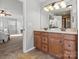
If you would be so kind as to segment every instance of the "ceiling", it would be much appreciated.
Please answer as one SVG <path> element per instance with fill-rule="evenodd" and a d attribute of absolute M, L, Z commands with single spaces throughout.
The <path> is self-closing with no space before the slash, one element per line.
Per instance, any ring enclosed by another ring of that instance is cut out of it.
<path fill-rule="evenodd" d="M 0 0 L 0 9 L 6 10 L 7 11 L 13 14 L 14 15 L 22 15 L 23 13 L 23 9 L 22 4 L 23 6 L 22 2 L 21 2 L 18 0 Z"/>
<path fill-rule="evenodd" d="M 40 0 L 40 1 L 42 3 L 42 2 L 46 2 L 46 1 L 61 1 L 61 0 Z M 67 2 L 71 0 L 63 0 Z M 72 0 L 71 1 L 72 1 Z"/>
<path fill-rule="evenodd" d="M 54 2 L 60 1 L 62 0 L 40 0 L 41 5 L 44 6 Z M 72 1 L 74 0 L 63 0 L 68 4 L 72 4 Z"/>
<path fill-rule="evenodd" d="M 40 0 L 41 3 L 46 1 L 48 0 Z"/>

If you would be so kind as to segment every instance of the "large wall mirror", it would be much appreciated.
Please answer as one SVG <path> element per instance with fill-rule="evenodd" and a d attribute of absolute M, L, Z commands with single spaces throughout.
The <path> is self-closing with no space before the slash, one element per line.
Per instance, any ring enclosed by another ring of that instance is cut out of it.
<path fill-rule="evenodd" d="M 67 28 L 73 29 L 77 29 L 77 19 L 76 15 L 77 17 L 76 13 L 77 15 L 76 10 L 76 0 L 75 1 L 71 0 L 60 0 L 62 1 L 52 2 L 46 5 L 42 6 L 41 7 L 41 28 L 47 28 L 52 29 L 53 28 L 57 28 L 62 29 L 60 28 L 69 29 Z"/>

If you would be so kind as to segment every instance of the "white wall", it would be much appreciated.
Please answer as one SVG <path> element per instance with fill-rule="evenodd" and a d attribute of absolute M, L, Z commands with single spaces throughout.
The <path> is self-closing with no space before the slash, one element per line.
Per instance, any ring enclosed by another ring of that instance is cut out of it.
<path fill-rule="evenodd" d="M 71 17 L 72 16 L 71 22 L 72 28 L 76 28 L 76 30 L 78 25 L 76 24 L 78 24 L 77 13 L 77 0 L 73 0 L 72 5 Z"/>
<path fill-rule="evenodd" d="M 40 27 L 40 5 L 38 1 L 39 0 L 24 0 L 24 29 L 25 27 L 24 35 L 23 46 L 23 50 L 24 52 L 29 50 L 30 49 L 34 47 L 34 43 L 33 40 L 34 42 L 33 32 L 35 28 Z"/>
<path fill-rule="evenodd" d="M 49 27 L 49 13 L 43 10 L 43 8 L 41 8 L 40 13 L 40 19 L 41 23 L 39 24 L 41 24 L 41 28 L 45 28 Z"/>

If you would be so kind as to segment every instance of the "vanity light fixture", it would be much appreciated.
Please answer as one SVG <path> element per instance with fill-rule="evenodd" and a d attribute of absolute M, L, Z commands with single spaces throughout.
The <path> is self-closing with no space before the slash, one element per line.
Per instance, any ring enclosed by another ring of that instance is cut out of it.
<path fill-rule="evenodd" d="M 67 6 L 64 0 L 60 0 L 62 1 L 55 2 L 48 5 L 44 7 L 44 10 L 48 12 L 55 10 L 54 9 L 67 8 L 67 7 L 70 8 L 73 6 L 69 5 L 71 6 Z"/>

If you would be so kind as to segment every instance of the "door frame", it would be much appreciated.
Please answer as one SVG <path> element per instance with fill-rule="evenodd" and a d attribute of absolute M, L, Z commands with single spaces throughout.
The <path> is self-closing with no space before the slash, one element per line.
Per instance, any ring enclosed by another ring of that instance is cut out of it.
<path fill-rule="evenodd" d="M 23 14 L 23 45 L 22 43 L 23 48 L 22 50 L 24 54 L 25 52 L 26 54 L 26 24 L 28 24 L 24 22 L 26 22 L 26 7 L 25 9 L 26 4 L 26 0 L 17 0 L 20 1 L 22 4 L 23 12 L 22 10 Z"/>

